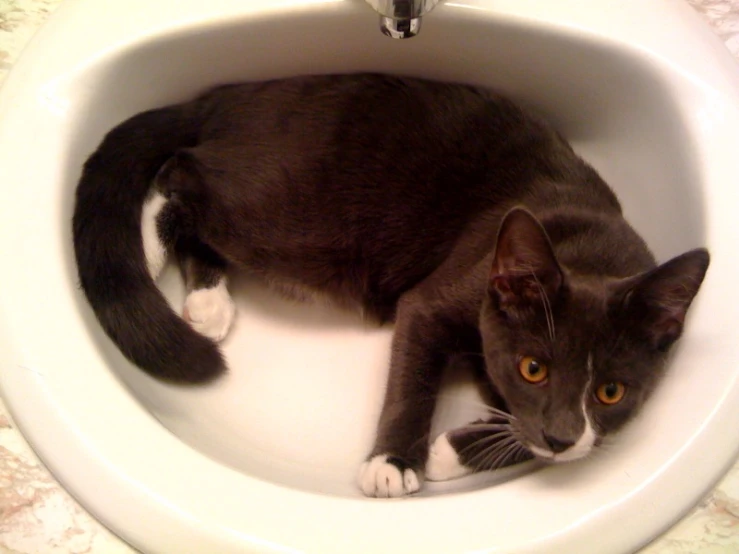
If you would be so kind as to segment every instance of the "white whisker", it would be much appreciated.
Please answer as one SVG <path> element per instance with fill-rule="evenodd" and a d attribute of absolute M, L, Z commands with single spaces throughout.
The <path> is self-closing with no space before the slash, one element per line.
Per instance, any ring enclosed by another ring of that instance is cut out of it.
<path fill-rule="evenodd" d="M 501 440 L 510 436 L 510 434 L 506 432 L 499 432 L 491 435 L 487 435 L 478 439 L 477 439 L 459 451 L 458 455 L 462 455 L 475 448 L 491 442 L 497 443 Z"/>
<path fill-rule="evenodd" d="M 500 461 L 512 447 L 513 449 L 517 443 L 515 439 L 511 437 L 504 442 L 502 440 L 496 449 L 491 449 L 491 454 L 485 461 L 486 469 L 491 470 L 498 469 Z"/>
<path fill-rule="evenodd" d="M 511 425 L 507 423 L 474 423 L 469 425 L 459 428 L 461 430 L 474 432 L 475 431 L 502 431 L 507 432 L 505 433 L 510 435 Z"/>
<path fill-rule="evenodd" d="M 517 442 L 511 437 L 507 437 L 497 442 L 492 446 L 490 448 L 479 453 L 470 461 L 480 458 L 481 462 L 477 466 L 477 471 L 485 469 L 489 469 L 494 462 L 500 455 L 500 453 Z"/>
<path fill-rule="evenodd" d="M 495 463 L 495 469 L 499 469 L 507 466 L 512 458 L 512 455 L 516 450 L 519 445 L 517 442 L 513 442 L 507 449 L 502 452 L 498 458 Z"/>
<path fill-rule="evenodd" d="M 554 343 L 556 338 L 553 314 L 550 302 L 545 290 L 533 270 L 531 273 L 540 292 L 544 309 L 545 318 L 547 325 L 549 337 L 551 342 Z"/>

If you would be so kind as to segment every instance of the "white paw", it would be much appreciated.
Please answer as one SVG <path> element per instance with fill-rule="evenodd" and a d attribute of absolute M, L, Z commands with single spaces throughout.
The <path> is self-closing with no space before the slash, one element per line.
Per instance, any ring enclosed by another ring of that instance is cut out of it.
<path fill-rule="evenodd" d="M 430 449 L 429 456 L 426 464 L 425 473 L 427 478 L 434 481 L 443 481 L 457 478 L 465 475 L 471 473 L 471 469 L 464 466 L 459 462 L 459 457 L 455 449 L 451 445 L 445 432 L 435 440 Z"/>
<path fill-rule="evenodd" d="M 226 337 L 235 316 L 235 307 L 226 287 L 225 279 L 222 279 L 216 287 L 207 289 L 199 289 L 192 292 L 186 298 L 182 317 L 199 333 L 215 341 L 221 341 Z"/>
<path fill-rule="evenodd" d="M 415 471 L 409 468 L 402 471 L 396 466 L 388 461 L 388 455 L 383 454 L 375 456 L 360 467 L 358 480 L 360 488 L 366 496 L 382 498 L 393 498 L 400 497 L 417 492 L 420 488 L 420 481 Z"/>
<path fill-rule="evenodd" d="M 155 193 L 145 201 L 142 209 L 141 230 L 144 251 L 148 270 L 153 280 L 156 280 L 162 269 L 166 261 L 166 249 L 159 239 L 156 220 L 159 213 L 168 200 L 160 193 Z"/>

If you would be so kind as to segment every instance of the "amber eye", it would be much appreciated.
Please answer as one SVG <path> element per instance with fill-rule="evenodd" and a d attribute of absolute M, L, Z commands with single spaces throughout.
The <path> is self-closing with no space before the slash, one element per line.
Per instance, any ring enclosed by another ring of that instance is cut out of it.
<path fill-rule="evenodd" d="M 548 369 L 545 364 L 541 363 L 531 356 L 527 356 L 522 358 L 519 364 L 519 372 L 526 381 L 533 384 L 542 383 L 547 377 L 548 373 Z"/>
<path fill-rule="evenodd" d="M 606 405 L 612 405 L 616 404 L 622 400 L 626 391 L 626 387 L 621 382 L 610 382 L 600 385 L 596 390 L 596 398 L 602 403 Z"/>

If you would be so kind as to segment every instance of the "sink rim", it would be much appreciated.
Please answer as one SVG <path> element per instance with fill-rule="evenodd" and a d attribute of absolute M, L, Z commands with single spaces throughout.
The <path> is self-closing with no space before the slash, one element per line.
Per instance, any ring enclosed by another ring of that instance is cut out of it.
<path fill-rule="evenodd" d="M 165 526 L 177 522 L 178 531 L 190 530 L 187 526 L 198 527 L 199 538 L 181 542 L 192 547 L 198 540 L 217 539 L 217 545 L 224 550 L 246 545 L 258 551 L 287 551 L 283 546 L 266 543 L 257 537 L 249 537 L 237 528 L 227 529 L 221 520 L 202 519 L 195 525 L 188 521 L 189 513 L 177 513 L 177 507 L 167 506 L 168 498 L 154 499 L 158 491 L 145 489 L 146 479 L 139 479 L 136 487 L 125 486 L 130 476 L 116 473 L 117 468 L 109 466 L 111 459 L 101 459 L 101 453 L 79 436 L 79 427 L 73 424 L 71 429 L 65 428 L 63 418 L 68 416 L 55 387 L 59 386 L 47 372 L 35 370 L 32 363 L 29 369 L 18 370 L 14 367 L 0 375 L 0 384 L 14 416 L 41 456 L 65 485 L 87 505 L 94 508 L 95 513 L 105 523 L 121 533 L 135 545 L 144 545 L 162 549 L 166 543 L 152 544 L 150 535 L 126 527 L 122 522 L 145 505 L 147 520 Z M 215 478 L 211 485 L 214 491 L 220 486 L 224 492 L 237 481 L 244 483 L 245 490 L 257 495 L 265 494 L 279 500 L 295 504 L 295 509 L 320 510 L 340 516 L 361 506 L 364 516 L 370 519 L 389 521 L 412 517 L 416 505 L 438 503 L 437 499 L 415 499 L 410 502 L 385 502 L 330 498 L 286 489 L 250 478 L 219 465 L 181 443 L 157 426 L 151 426 L 152 418 L 143 412 L 133 399 L 124 391 L 113 377 L 109 376 L 105 381 L 115 405 L 125 408 L 130 428 L 154 430 L 147 439 L 152 446 L 187 457 L 190 469 L 196 474 L 203 472 Z M 62 70 L 61 61 L 85 60 L 94 49 L 88 46 L 74 55 L 58 55 L 52 63 L 44 67 L 34 68 L 34 59 L 42 55 L 75 26 L 68 22 L 83 9 L 87 10 L 93 2 L 89 0 L 78 0 L 62 10 L 42 32 L 19 64 L 11 77 L 12 81 L 0 96 L 0 113 L 7 109 L 14 96 L 37 85 L 43 90 Z M 463 495 L 444 497 L 445 513 L 453 514 L 474 504 L 475 500 L 484 501 L 490 491 L 479 491 Z M 243 3 L 231 1 L 215 2 L 213 9 L 197 6 L 193 1 L 191 10 L 187 8 L 188 17 L 194 18 L 197 13 L 212 17 L 234 11 L 243 12 Z M 714 415 L 714 419 L 729 422 L 739 416 L 739 408 L 727 409 L 730 394 L 739 405 L 739 388 L 735 382 Z M 725 83 L 715 83 L 709 69 L 703 78 L 717 90 L 721 90 L 734 107 L 739 105 L 739 88 L 733 89 Z M 727 242 L 724 228 L 718 229 L 722 217 L 709 220 L 707 229 L 714 251 L 718 244 Z M 117 47 L 128 25 L 136 25 L 135 17 L 125 16 L 125 20 L 105 40 L 111 49 Z M 300 4 L 300 9 L 339 9 L 349 12 L 356 9 L 345 2 Z M 117 487 L 111 487 L 105 502 L 95 498 L 98 487 L 89 483 L 98 479 L 109 482 L 117 481 Z M 66 435 L 67 449 L 64 453 L 58 445 L 44 443 L 43 436 L 53 427 L 60 437 Z M 717 130 L 705 131 L 708 136 L 716 137 L 723 131 L 730 137 L 739 135 L 726 123 Z M 79 455 L 90 456 L 82 462 L 77 461 L 78 466 L 84 467 L 84 477 L 69 467 Z M 166 23 L 165 12 L 150 20 L 151 30 Z M 733 445 L 725 444 L 726 461 L 739 446 L 739 440 L 735 440 Z M 230 505 L 229 509 L 244 511 L 244 506 L 233 500 L 219 499 Z M 717 478 L 729 461 L 715 464 L 711 472 Z M 91 425 L 104 434 L 105 419 Z M 116 514 L 105 508 L 105 504 L 117 505 L 120 513 Z M 729 121 L 739 122 L 739 117 L 735 111 L 729 113 Z M 18 363 L 8 354 L 3 354 L 3 360 L 7 359 L 7 364 Z M 558 537 L 548 537 L 549 545 L 558 545 Z M 5 329 L 0 340 L 12 335 L 11 329 Z M 33 414 L 23 405 L 22 400 L 34 406 Z M 467 3 L 487 14 L 481 7 L 483 3 Z M 726 177 L 716 180 L 709 189 L 716 188 Z M 375 26 L 374 18 L 368 16 L 366 24 Z M 106 17 L 112 18 L 113 8 L 108 6 Z M 573 15 L 566 12 L 563 18 L 571 22 Z M 696 499 L 701 492 L 684 495 Z M 135 6 L 129 3 L 126 9 L 133 13 Z M 145 6 L 144 0 L 135 0 L 134 4 Z M 441 16 L 441 10 L 437 9 L 431 17 Z M 2 350 L 6 353 L 11 352 L 13 344 Z M 128 456 L 126 452 L 115 452 L 122 457 Z M 267 9 L 254 2 L 255 8 Z M 730 266 L 730 270 L 736 273 L 736 266 Z M 165 465 L 157 471 L 167 471 Z M 7 326 L 6 321 L 0 321 L 0 325 Z M 674 470 L 675 464 L 664 472 Z M 69 445 L 76 442 L 74 451 Z M 18 353 L 17 360 L 25 358 Z M 352 525 L 345 516 L 346 525 Z M 698 437 L 705 439 L 707 432 Z M 714 423 L 713 430 L 721 426 Z M 121 445 L 108 445 L 120 449 Z M 734 239 L 738 232 L 733 228 Z M 101 17 L 105 11 L 98 9 Z M 684 459 L 682 465 L 689 468 Z M 660 524 L 660 529 L 669 522 Z M 125 504 L 128 509 L 120 510 Z M 216 552 L 211 546 L 208 551 Z"/>

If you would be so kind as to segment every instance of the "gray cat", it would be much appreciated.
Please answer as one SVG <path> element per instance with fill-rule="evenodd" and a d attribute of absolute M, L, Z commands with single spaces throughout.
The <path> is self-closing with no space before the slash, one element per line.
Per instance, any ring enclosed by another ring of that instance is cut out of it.
<path fill-rule="evenodd" d="M 225 336 L 235 313 L 226 285 L 227 268 L 245 268 L 294 296 L 327 295 L 344 307 L 356 306 L 377 323 L 395 322 L 389 381 L 374 447 L 360 470 L 359 485 L 368 496 L 395 497 L 418 491 L 424 478 L 446 479 L 535 457 L 560 463 L 583 457 L 635 415 L 664 372 L 666 353 L 682 332 L 685 315 L 706 273 L 710 257 L 704 248 L 691 251 L 658 266 L 644 242 L 624 219 L 616 195 L 553 129 L 503 96 L 469 86 L 377 75 L 307 77 L 219 87 L 190 102 L 141 113 L 113 129 L 87 161 L 77 191 L 72 231 L 81 286 L 104 330 L 130 360 L 157 378 L 184 383 L 206 382 L 226 370 L 216 342 Z M 490 418 L 430 440 L 430 423 L 443 371 L 452 355 L 472 352 L 491 396 Z M 168 252 L 176 252 L 189 290 L 182 318 L 172 311 L 154 282 Z"/>

